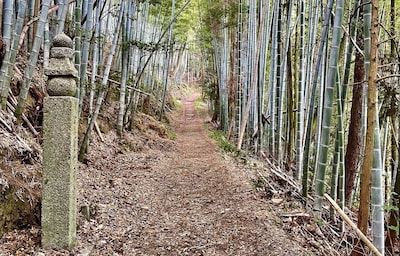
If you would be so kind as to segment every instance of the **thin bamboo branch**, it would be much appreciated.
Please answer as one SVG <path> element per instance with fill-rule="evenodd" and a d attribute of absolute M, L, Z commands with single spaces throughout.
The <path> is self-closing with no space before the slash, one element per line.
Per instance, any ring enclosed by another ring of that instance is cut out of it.
<path fill-rule="evenodd" d="M 344 25 L 342 25 L 342 29 L 346 35 L 347 35 L 350 40 L 350 41 L 359 53 L 363 56 L 364 56 L 364 52 L 363 51 L 360 47 L 356 42 L 354 38 L 352 36 L 351 37 L 349 32 Z"/>
<path fill-rule="evenodd" d="M 142 94 L 146 95 L 151 96 L 151 94 L 143 91 L 134 87 L 130 86 L 127 86 L 128 89 L 131 89 Z M 108 78 L 107 81 L 114 84 L 119 85 L 120 85 L 122 84 L 118 81 L 111 79 Z M 100 75 L 97 75 L 96 73 L 95 77 L 99 78 L 104 79 L 104 77 Z M 88 74 L 93 74 L 89 71 L 87 71 Z"/>
<path fill-rule="evenodd" d="M 382 81 L 383 80 L 391 78 L 400 77 L 400 74 L 392 74 L 390 75 L 389 75 L 382 77 L 376 79 L 375 82 L 377 83 Z"/>

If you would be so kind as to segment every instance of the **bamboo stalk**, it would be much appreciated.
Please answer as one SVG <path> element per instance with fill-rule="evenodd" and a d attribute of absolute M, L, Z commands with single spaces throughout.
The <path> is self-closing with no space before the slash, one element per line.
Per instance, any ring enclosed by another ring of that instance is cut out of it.
<path fill-rule="evenodd" d="M 39 134 L 33 126 L 32 124 L 26 116 L 25 114 L 22 114 L 22 119 L 34 136 L 37 137 Z M 13 112 L 15 112 L 15 108 L 8 100 L 7 102 L 7 107 Z"/>
<path fill-rule="evenodd" d="M 98 122 L 94 122 L 94 126 L 97 133 L 102 143 L 103 142 L 105 141 L 103 137 L 99 127 L 97 123 Z"/>
<path fill-rule="evenodd" d="M 362 241 L 367 245 L 375 255 L 380 256 L 382 255 L 373 244 L 369 240 L 360 229 L 358 229 L 357 225 L 353 222 L 350 219 L 344 212 L 337 204 L 329 195 L 325 193 L 324 196 L 334 208 L 340 216 L 349 226 L 353 228 Z"/>
<path fill-rule="evenodd" d="M 7 131 L 12 132 L 13 132 L 13 130 L 1 116 L 0 117 L 0 123 L 5 127 Z"/>
<path fill-rule="evenodd" d="M 15 111 L 15 106 L 17 106 L 17 101 L 10 88 L 8 94 L 9 100 L 6 104 L 7 106 L 12 112 L 13 114 Z M 22 119 L 28 127 L 29 129 L 36 138 L 39 134 L 33 126 L 29 119 L 27 118 L 25 114 L 22 114 Z M 20 74 L 22 74 L 17 67 L 15 67 L 15 71 Z"/>

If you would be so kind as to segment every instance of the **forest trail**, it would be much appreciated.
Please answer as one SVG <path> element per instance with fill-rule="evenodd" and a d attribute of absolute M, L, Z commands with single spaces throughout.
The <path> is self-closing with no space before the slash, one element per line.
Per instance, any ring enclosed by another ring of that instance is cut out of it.
<path fill-rule="evenodd" d="M 105 191 L 89 200 L 101 202 L 98 206 L 98 213 L 92 224 L 95 232 L 84 229 L 80 239 L 85 244 L 93 246 L 90 250 L 92 255 L 299 255 L 303 255 L 302 248 L 289 238 L 279 227 L 278 220 L 270 211 L 268 205 L 256 198 L 246 175 L 232 163 L 223 159 L 217 151 L 217 147 L 209 137 L 194 107 L 194 102 L 199 94 L 194 94 L 183 101 L 183 116 L 175 125 L 177 134 L 176 145 L 173 149 L 155 152 L 143 157 L 148 160 L 143 164 L 128 161 L 127 157 L 116 157 L 111 165 L 120 167 L 114 170 L 112 182 L 103 178 L 108 171 L 105 164 L 99 174 L 88 179 L 92 184 L 113 183 L 110 191 Z M 102 227 L 93 226 L 94 222 Z M 97 233 L 90 235 L 85 232 Z"/>
<path fill-rule="evenodd" d="M 208 136 L 205 128 L 194 107 L 194 101 L 199 95 L 194 94 L 183 101 L 183 116 L 175 121 L 176 139 L 174 143 L 168 140 L 151 145 L 147 149 L 136 152 L 120 149 L 118 136 L 106 136 L 106 143 L 95 143 L 88 155 L 88 164 L 80 164 L 78 179 L 78 204 L 81 208 L 88 204 L 91 213 L 89 218 L 85 218 L 81 210 L 78 221 L 78 243 L 72 252 L 40 249 L 40 231 L 33 229 L 26 231 L 23 235 L 19 234 L 20 244 L 2 244 L 4 255 L 39 255 L 113 255 L 263 255 L 306 255 L 306 250 L 284 231 L 280 220 L 273 212 L 269 204 L 257 197 L 244 170 L 228 159 L 224 159 L 214 143 Z M 28 236 L 29 242 L 21 237 Z M 15 253 L 16 247 L 22 253 Z M 39 254 L 31 254 L 33 250 Z"/>

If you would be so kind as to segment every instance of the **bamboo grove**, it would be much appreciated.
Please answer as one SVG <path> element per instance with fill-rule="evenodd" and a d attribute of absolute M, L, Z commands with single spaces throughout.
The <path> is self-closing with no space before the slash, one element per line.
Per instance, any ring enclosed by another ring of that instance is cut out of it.
<path fill-rule="evenodd" d="M 35 0 L 23 1 L 5 0 L 0 3 L 2 18 L 1 28 L 3 46 L 5 53 L 1 69 L 1 95 L 0 100 L 2 108 L 7 108 L 14 113 L 18 123 L 24 122 L 36 136 L 33 119 L 26 116 L 32 106 L 27 106 L 32 91 L 45 91 L 38 78 L 36 68 L 48 65 L 50 45 L 53 37 L 59 33 L 65 33 L 73 39 L 75 51 L 74 58 L 75 66 L 79 73 L 78 86 L 78 93 L 81 121 L 88 124 L 82 138 L 79 158 L 83 159 L 88 149 L 89 139 L 106 98 L 111 90 L 119 92 L 119 104 L 115 122 L 118 134 L 121 135 L 133 126 L 133 117 L 138 107 L 152 97 L 160 104 L 159 113 L 161 120 L 166 107 L 167 83 L 180 84 L 185 78 L 185 70 L 189 70 L 188 63 L 196 63 L 195 60 L 189 60 L 187 42 L 190 35 L 187 31 L 193 22 L 189 19 L 194 12 L 188 8 L 190 1 L 145 1 L 77 0 Z M 19 81 L 16 90 L 12 91 L 16 72 Z M 26 56 L 27 62 L 17 60 L 18 53 Z M 168 71 L 173 70 L 172 76 Z"/>
<path fill-rule="evenodd" d="M 341 205 L 358 212 L 358 227 L 366 234 L 370 235 L 376 248 L 382 255 L 386 252 L 393 253 L 393 246 L 399 235 L 400 176 L 399 171 L 399 105 L 400 59 L 397 15 L 400 3 L 396 0 L 373 1 L 315 0 L 220 0 L 56 0 L 31 0 L 25 1 L 3 0 L 0 5 L 2 17 L 1 30 L 5 49 L 0 72 L 0 106 L 14 113 L 19 123 L 29 126 L 33 133 L 38 134 L 27 115 L 29 93 L 34 89 L 45 90 L 38 85 L 36 67 L 48 65 L 50 42 L 56 34 L 63 32 L 73 38 L 75 52 L 74 59 L 79 75 L 80 118 L 86 125 L 81 140 L 80 159 L 84 158 L 97 118 L 106 107 L 104 102 L 110 90 L 118 90 L 118 110 L 114 120 L 117 133 L 121 136 L 134 125 L 134 115 L 140 105 L 151 97 L 158 103 L 160 120 L 168 109 L 166 98 L 169 87 L 184 84 L 199 83 L 209 100 L 213 120 L 238 150 L 245 150 L 272 161 L 300 183 L 306 207 L 313 209 L 316 218 L 322 218 L 326 193 Z M 18 93 L 11 89 L 17 73 L 20 78 Z M 27 61 L 17 61 L 22 52 Z M 340 225 L 342 232 L 346 226 Z"/>
<path fill-rule="evenodd" d="M 209 28 L 209 40 L 212 46 L 208 53 L 213 60 L 215 75 L 206 85 L 217 87 L 217 93 L 213 95 L 216 120 L 229 139 L 236 144 L 238 150 L 244 149 L 270 159 L 301 183 L 304 198 L 313 210 L 316 217 L 321 217 L 326 192 L 342 206 L 358 211 L 358 226 L 366 235 L 368 228 L 372 228 L 371 235 L 375 246 L 382 255 L 386 248 L 391 254 L 393 242 L 398 239 L 400 178 L 398 174 L 399 136 L 399 90 L 398 17 L 398 1 L 338 1 L 300 0 L 296 1 L 240 0 L 236 1 L 203 1 L 200 15 Z"/>

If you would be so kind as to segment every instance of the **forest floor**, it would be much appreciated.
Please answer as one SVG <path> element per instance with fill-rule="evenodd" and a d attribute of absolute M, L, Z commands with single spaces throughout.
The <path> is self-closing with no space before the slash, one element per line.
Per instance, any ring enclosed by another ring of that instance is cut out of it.
<path fill-rule="evenodd" d="M 175 141 L 159 137 L 156 142 L 145 139 L 146 147 L 139 150 L 137 142 L 122 140 L 112 132 L 104 136 L 105 142 L 93 141 L 86 162 L 79 165 L 78 186 L 78 202 L 80 209 L 78 219 L 77 246 L 70 251 L 62 250 L 47 250 L 40 248 L 40 227 L 35 227 L 6 233 L 0 240 L 0 255 L 135 255 L 319 255 L 318 250 L 309 244 L 307 240 L 288 231 L 284 222 L 274 209 L 280 201 L 263 200 L 253 185 L 250 169 L 219 150 L 214 141 L 209 138 L 207 129 L 193 105 L 199 94 L 194 94 L 183 100 L 183 110 L 180 116 L 174 118 L 173 125 L 176 132 Z M 158 133 L 154 127 L 146 132 Z M 285 211 L 297 210 L 292 208 Z"/>

